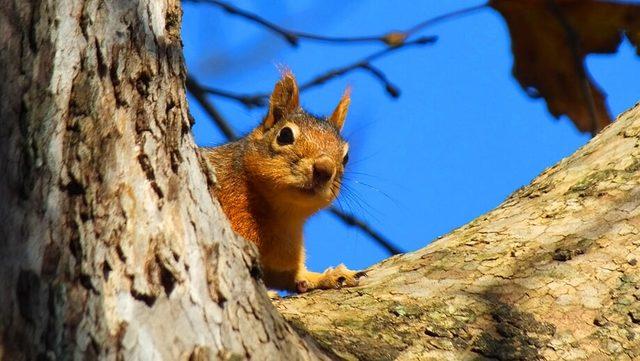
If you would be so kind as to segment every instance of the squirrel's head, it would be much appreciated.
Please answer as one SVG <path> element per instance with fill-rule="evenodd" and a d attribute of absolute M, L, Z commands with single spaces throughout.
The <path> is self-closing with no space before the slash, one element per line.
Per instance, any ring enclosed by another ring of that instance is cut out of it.
<path fill-rule="evenodd" d="M 256 128 L 249 136 L 248 148 L 245 153 L 245 169 L 251 173 L 251 179 L 257 183 L 258 188 L 267 190 L 264 195 L 272 202 L 279 202 L 280 206 L 296 208 L 313 212 L 329 205 L 336 197 L 340 189 L 345 166 L 348 160 L 349 145 L 340 135 L 350 102 L 349 89 L 347 89 L 332 114 L 326 118 L 319 118 L 309 114 L 300 108 L 298 88 L 294 76 L 287 71 L 276 85 L 270 98 L 269 110 L 261 125 Z"/>

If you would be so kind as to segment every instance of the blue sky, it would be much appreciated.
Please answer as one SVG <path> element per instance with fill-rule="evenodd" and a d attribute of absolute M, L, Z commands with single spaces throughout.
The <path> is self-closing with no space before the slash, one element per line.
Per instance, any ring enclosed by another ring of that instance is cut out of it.
<path fill-rule="evenodd" d="M 423 35 L 437 35 L 440 39 L 435 45 L 404 50 L 375 62 L 402 91 L 400 98 L 390 99 L 379 83 L 363 72 L 355 72 L 303 93 L 300 102 L 312 113 L 327 114 L 334 108 L 345 86 L 352 85 L 352 102 L 344 133 L 351 144 L 350 162 L 347 172 L 348 195 L 340 196 L 340 206 L 358 215 L 404 250 L 415 250 L 497 206 L 512 192 L 531 181 L 538 174 L 589 141 L 589 135 L 579 133 L 566 117 L 556 120 L 548 114 L 543 101 L 529 99 L 511 76 L 512 57 L 506 25 L 500 16 L 489 8 L 484 10 L 425 29 Z M 285 64 L 303 82 L 328 69 L 351 63 L 367 54 L 382 49 L 382 45 L 341 45 L 302 41 L 298 48 L 292 48 L 279 37 L 240 18 L 231 16 L 213 6 L 186 3 L 184 7 L 183 38 L 188 71 L 203 84 L 242 93 L 270 92 L 279 75 L 277 67 Z M 477 1 L 357 1 L 273 1 L 241 0 L 232 2 L 287 28 L 327 35 L 370 35 L 405 28 L 432 17 L 481 3 Z M 387 257 L 386 253 L 356 229 L 346 226 L 324 211 L 311 219 L 305 230 L 309 268 L 318 271 L 343 262 L 350 268 L 361 269 Z M 640 100 L 639 61 L 629 43 L 625 41 L 616 55 L 592 55 L 586 60 L 589 71 L 606 92 L 612 114 L 618 114 Z M 260 122 L 264 109 L 249 110 L 236 103 L 211 97 L 219 109 L 238 132 L 246 133 Z M 202 146 L 221 144 L 225 139 L 190 97 L 190 107 L 196 121 L 194 132 L 197 143 Z"/>

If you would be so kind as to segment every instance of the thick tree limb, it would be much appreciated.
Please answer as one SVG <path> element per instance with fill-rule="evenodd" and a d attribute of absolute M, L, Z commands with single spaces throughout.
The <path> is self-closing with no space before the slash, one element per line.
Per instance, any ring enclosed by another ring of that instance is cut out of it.
<path fill-rule="evenodd" d="M 296 328 L 312 336 L 327 348 L 346 359 L 412 360 L 417 359 L 452 360 L 487 358 L 503 360 L 570 359 L 605 359 L 628 360 L 640 358 L 640 272 L 638 262 L 640 258 L 640 106 L 636 106 L 573 155 L 545 171 L 529 185 L 515 192 L 499 207 L 420 250 L 391 258 L 371 267 L 368 278 L 357 288 L 313 293 L 287 298 L 278 302 L 279 310 Z"/>

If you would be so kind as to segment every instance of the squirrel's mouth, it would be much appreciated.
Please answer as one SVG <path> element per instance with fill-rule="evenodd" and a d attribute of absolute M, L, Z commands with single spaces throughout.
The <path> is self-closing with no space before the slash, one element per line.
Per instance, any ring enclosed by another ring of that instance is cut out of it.
<path fill-rule="evenodd" d="M 319 184 L 309 183 L 311 184 L 304 184 L 300 186 L 296 187 L 299 192 L 310 197 L 321 197 L 326 198 L 330 194 L 331 184 L 327 183 Z"/>
<path fill-rule="evenodd" d="M 309 200 L 312 198 L 323 203 L 330 202 L 335 198 L 339 190 L 340 178 L 336 176 L 324 177 L 320 177 L 315 174 L 313 174 L 298 180 L 300 181 L 295 183 L 290 183 L 295 192 L 303 196 Z"/>
<path fill-rule="evenodd" d="M 309 185 L 302 185 L 304 186 L 297 187 L 299 191 L 307 195 L 314 196 L 321 192 L 322 191 L 324 187 L 323 186 Z"/>

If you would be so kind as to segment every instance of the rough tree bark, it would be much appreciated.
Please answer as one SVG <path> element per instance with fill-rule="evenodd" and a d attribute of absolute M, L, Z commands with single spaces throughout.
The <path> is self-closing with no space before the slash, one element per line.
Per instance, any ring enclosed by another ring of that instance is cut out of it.
<path fill-rule="evenodd" d="M 495 210 L 418 251 L 387 260 L 373 267 L 363 285 L 354 289 L 316 292 L 279 301 L 277 306 L 296 329 L 320 342 L 321 350 L 310 337 L 300 337 L 273 309 L 256 279 L 259 275 L 254 249 L 233 235 L 206 187 L 215 181 L 209 169 L 202 169 L 191 135 L 183 84 L 184 74 L 179 28 L 181 14 L 178 1 L 0 0 L 0 173 L 0 360 L 85 358 L 120 359 L 312 359 L 336 356 L 348 359 L 611 359 L 640 358 L 640 239 L 640 107 L 636 107 L 573 156 L 546 171 L 529 186 L 518 191 Z"/>
<path fill-rule="evenodd" d="M 545 171 L 529 185 L 517 191 L 496 209 L 443 237 L 421 250 L 388 259 L 370 269 L 369 276 L 359 288 L 325 292 L 315 292 L 278 301 L 278 309 L 297 329 L 315 338 L 328 350 L 347 360 L 427 360 L 488 359 L 511 360 L 640 360 L 640 171 L 640 105 L 636 105 L 575 154 Z"/>
<path fill-rule="evenodd" d="M 0 360 L 107 359 L 309 359 L 324 358 L 312 342 L 300 338 L 274 309 L 259 282 L 254 249 L 233 235 L 218 206 L 208 192 L 208 183 L 215 181 L 208 170 L 202 170 L 191 134 L 184 89 L 185 76 L 180 35 L 181 10 L 179 0 L 86 0 L 0 1 L 0 240 Z"/>

